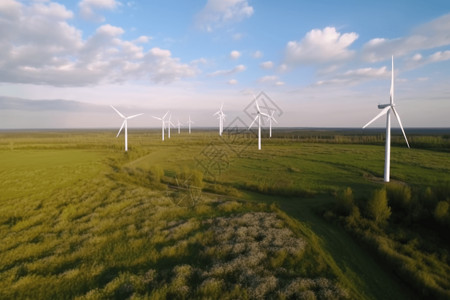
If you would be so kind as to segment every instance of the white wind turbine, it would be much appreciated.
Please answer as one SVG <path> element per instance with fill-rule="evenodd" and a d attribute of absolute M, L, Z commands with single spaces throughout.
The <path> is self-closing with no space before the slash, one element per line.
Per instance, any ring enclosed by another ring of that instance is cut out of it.
<path fill-rule="evenodd" d="M 272 111 L 271 115 L 269 117 L 269 127 L 270 129 L 269 134 L 270 132 L 269 136 L 271 139 L 272 135 L 272 121 L 273 121 L 278 124 L 278 123 L 273 116 L 275 112 L 276 111 Z"/>
<path fill-rule="evenodd" d="M 161 118 L 153 116 L 153 118 L 154 118 L 161 121 L 162 123 L 162 141 L 164 141 L 164 133 L 165 123 L 165 119 L 167 115 L 170 112 L 166 112 L 166 114 Z"/>
<path fill-rule="evenodd" d="M 256 98 L 255 100 L 255 104 L 257 111 L 256 117 L 250 125 L 249 128 L 249 130 L 258 118 L 258 150 L 261 150 L 261 117 L 264 116 L 268 118 L 270 118 L 270 116 L 266 114 L 261 112 L 258 104 Z"/>
<path fill-rule="evenodd" d="M 171 130 L 171 126 L 175 127 L 173 126 L 176 126 L 172 123 L 171 119 L 171 115 L 170 113 L 167 125 L 168 129 L 168 136 L 169 140 L 171 136 L 170 134 Z"/>
<path fill-rule="evenodd" d="M 225 115 L 222 110 L 223 108 L 223 102 L 220 108 L 217 112 L 212 115 L 215 116 L 217 115 L 219 120 L 219 135 L 222 136 L 223 130 L 223 122 L 225 118 Z"/>
<path fill-rule="evenodd" d="M 386 134 L 385 155 L 384 182 L 390 182 L 390 152 L 391 130 L 390 112 L 392 111 L 397 119 L 399 124 L 408 147 L 410 148 L 408 141 L 401 122 L 400 117 L 395 108 L 394 99 L 394 60 L 392 55 L 392 67 L 391 78 L 390 99 L 390 103 L 386 104 L 378 105 L 378 109 L 383 109 L 378 115 L 366 124 L 363 128 L 367 127 L 369 125 L 374 121 L 385 114 L 387 114 L 386 125 Z"/>
<path fill-rule="evenodd" d="M 189 128 L 189 134 L 191 134 L 191 124 L 195 123 L 191 120 L 190 115 L 189 116 L 188 124 Z"/>
<path fill-rule="evenodd" d="M 183 124 L 178 120 L 177 120 L 178 134 L 180 134 L 180 126 Z"/>
<path fill-rule="evenodd" d="M 125 151 L 129 150 L 128 149 L 128 144 L 127 127 L 127 120 L 130 119 L 134 118 L 143 114 L 144 113 L 134 115 L 127 117 L 125 116 L 121 113 L 115 108 L 111 105 L 111 106 L 119 115 L 119 116 L 123 118 L 124 120 L 122 124 L 116 137 L 118 137 L 123 128 L 125 127 Z"/>

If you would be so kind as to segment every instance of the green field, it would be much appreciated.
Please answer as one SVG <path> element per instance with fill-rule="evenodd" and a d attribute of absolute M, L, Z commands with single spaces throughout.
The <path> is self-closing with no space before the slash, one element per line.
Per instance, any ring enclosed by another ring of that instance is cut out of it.
<path fill-rule="evenodd" d="M 191 135 L 173 133 L 171 140 L 161 141 L 159 131 L 129 130 L 129 153 L 123 153 L 123 137 L 116 139 L 113 131 L 76 131 L 0 132 L 0 299 L 61 299 L 65 298 L 102 299 L 228 298 L 323 299 L 408 299 L 418 295 L 444 297 L 450 293 L 449 244 L 439 234 L 426 239 L 430 230 L 444 231 L 449 209 L 433 223 L 428 215 L 413 224 L 418 228 L 426 222 L 422 235 L 403 238 L 404 245 L 416 239 L 408 258 L 413 266 L 410 272 L 396 270 L 398 261 L 375 250 L 373 240 L 389 237 L 395 243 L 399 233 L 391 230 L 390 225 L 404 228 L 393 201 L 393 213 L 388 225 L 373 225 L 362 208 L 375 191 L 383 187 L 384 146 L 377 133 L 365 138 L 356 134 L 276 132 L 271 140 L 263 139 L 262 151 L 258 151 L 255 138 L 250 134 L 226 135 L 221 139 L 212 131 L 195 132 Z M 438 202 L 449 203 L 450 161 L 448 136 L 417 136 L 412 137 L 410 150 L 393 138 L 391 158 L 391 178 L 395 185 L 411 187 L 412 195 L 433 194 L 429 210 L 433 213 Z M 363 215 L 356 220 L 368 231 L 358 232 L 334 211 L 336 196 L 347 186 L 351 189 Z M 441 248 L 438 252 L 419 246 L 430 241 Z M 389 251 L 404 254 L 407 250 L 392 246 Z M 419 279 L 409 278 L 416 270 L 423 273 Z"/>

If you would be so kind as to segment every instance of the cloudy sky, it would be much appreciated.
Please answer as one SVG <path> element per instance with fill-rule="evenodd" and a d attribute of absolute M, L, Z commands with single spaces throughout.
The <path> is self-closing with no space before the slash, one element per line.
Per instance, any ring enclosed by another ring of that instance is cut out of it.
<path fill-rule="evenodd" d="M 246 122 L 245 109 L 262 90 L 280 110 L 277 114 L 279 126 L 320 127 L 361 127 L 379 112 L 376 105 L 389 102 L 391 55 L 395 60 L 395 101 L 405 127 L 450 127 L 450 0 L 411 1 L 407 0 L 354 1 L 331 1 L 173 0 L 100 0 L 34 1 L 0 0 L 0 128 L 117 127 L 121 124 L 120 118 L 108 105 L 114 105 L 125 114 L 146 113 L 131 121 L 129 126 L 156 127 L 160 124 L 151 115 L 161 115 L 170 110 L 175 120 L 186 121 L 189 114 L 198 126 L 213 126 L 219 123 L 212 115 L 223 102 L 228 123 L 239 116 Z M 384 120 L 374 122 L 373 127 L 384 127 Z"/>

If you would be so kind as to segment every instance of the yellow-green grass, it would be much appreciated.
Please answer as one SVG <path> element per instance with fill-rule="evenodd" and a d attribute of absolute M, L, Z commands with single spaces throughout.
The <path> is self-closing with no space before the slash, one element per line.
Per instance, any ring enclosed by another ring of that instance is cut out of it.
<path fill-rule="evenodd" d="M 214 297 L 218 295 L 228 298 L 245 295 L 254 296 L 264 292 L 257 285 L 247 288 L 234 284 L 228 273 L 207 278 L 204 272 L 212 272 L 212 262 L 225 257 L 212 248 L 216 243 L 211 225 L 217 217 L 227 217 L 231 223 L 242 214 L 253 212 L 275 213 L 285 226 L 309 244 L 306 252 L 297 259 L 287 259 L 284 251 L 274 253 L 258 280 L 272 284 L 270 273 L 284 279 L 276 285 L 286 291 L 291 286 L 303 285 L 298 291 L 306 293 L 305 282 L 295 281 L 297 277 L 328 278 L 346 289 L 354 299 L 409 298 L 407 290 L 387 271 L 375 263 L 371 256 L 344 232 L 315 214 L 316 207 L 333 202 L 330 193 L 348 185 L 362 196 L 379 185 L 377 177 L 382 177 L 384 154 L 383 146 L 327 144 L 263 141 L 263 151 L 256 151 L 256 140 L 250 140 L 251 146 L 238 155 L 228 154 L 228 167 L 220 174 L 204 174 L 211 191 L 214 184 L 239 189 L 241 197 L 232 201 L 205 194 L 199 205 L 190 209 L 175 205 L 170 192 L 162 191 L 147 178 L 129 178 L 133 176 L 144 176 L 157 166 L 165 171 L 167 183 L 182 169 L 202 169 L 196 161 L 203 159 L 202 152 L 212 142 L 225 152 L 230 148 L 213 131 L 181 135 L 173 134 L 172 139 L 162 142 L 158 131 L 137 131 L 129 133 L 129 154 L 123 154 L 123 137 L 116 139 L 113 131 L 74 131 L 34 133 L 2 133 L 0 141 L 0 236 L 0 295 L 4 298 L 105 298 L 130 296 L 141 297 L 182 297 L 186 285 L 192 297 Z M 432 185 L 449 179 L 448 153 L 392 147 L 392 178 L 413 184 Z M 325 290 L 309 282 L 315 293 Z M 279 203 L 280 210 L 261 203 Z M 276 270 L 281 266 L 289 269 L 288 275 Z M 251 191 L 267 191 L 271 196 Z M 268 295 L 275 295 L 275 291 L 266 291 Z M 135 174 L 128 171 L 140 169 Z"/>

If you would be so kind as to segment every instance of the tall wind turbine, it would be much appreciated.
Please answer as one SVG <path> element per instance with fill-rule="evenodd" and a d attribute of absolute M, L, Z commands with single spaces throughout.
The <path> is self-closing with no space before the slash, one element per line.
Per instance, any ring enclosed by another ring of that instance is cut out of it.
<path fill-rule="evenodd" d="M 190 115 L 189 116 L 188 124 L 189 128 L 189 134 L 191 134 L 191 124 L 195 123 L 191 120 Z"/>
<path fill-rule="evenodd" d="M 278 123 L 273 116 L 275 112 L 276 111 L 272 111 L 271 115 L 269 117 L 269 125 L 270 131 L 268 132 L 270 132 L 269 136 L 271 139 L 272 135 L 272 121 L 273 121 L 278 124 Z"/>
<path fill-rule="evenodd" d="M 390 152 L 391 130 L 390 112 L 392 111 L 397 119 L 408 147 L 410 148 L 408 141 L 401 122 L 400 117 L 395 108 L 394 99 L 394 60 L 392 55 L 392 67 L 391 78 L 390 99 L 390 103 L 386 104 L 378 105 L 378 109 L 383 109 L 379 114 L 366 124 L 363 128 L 365 128 L 377 119 L 385 114 L 387 115 L 386 124 L 386 134 L 385 155 L 384 182 L 390 182 Z"/>
<path fill-rule="evenodd" d="M 154 118 L 161 121 L 162 123 L 162 141 L 164 141 L 164 133 L 165 123 L 165 119 L 167 115 L 170 112 L 166 112 L 166 114 L 161 118 L 153 116 L 153 118 Z"/>
<path fill-rule="evenodd" d="M 178 134 L 180 134 L 180 126 L 183 124 L 178 120 L 177 120 Z"/>
<path fill-rule="evenodd" d="M 125 116 L 121 113 L 115 108 L 111 105 L 111 106 L 119 115 L 119 116 L 123 118 L 124 120 L 122 124 L 116 137 L 118 137 L 123 128 L 125 128 L 125 151 L 129 150 L 128 149 L 128 145 L 127 126 L 127 120 L 130 119 L 134 118 L 138 116 L 143 115 L 141 114 L 143 113 L 134 115 L 127 117 Z"/>
<path fill-rule="evenodd" d="M 171 115 L 170 113 L 169 118 L 167 123 L 168 131 L 168 136 L 169 140 L 171 136 L 170 134 L 171 130 L 171 126 L 176 126 L 172 123 L 171 119 Z"/>
<path fill-rule="evenodd" d="M 257 119 L 258 121 L 258 150 L 261 150 L 261 117 L 264 116 L 268 118 L 270 118 L 270 116 L 266 114 L 261 112 L 258 104 L 256 98 L 255 100 L 255 104 L 257 111 L 256 117 L 250 125 L 249 128 L 250 129 Z"/>
<path fill-rule="evenodd" d="M 225 118 L 225 113 L 224 115 L 222 108 L 223 110 L 223 102 L 220 108 L 217 112 L 212 115 L 215 116 L 217 115 L 219 120 L 219 135 L 222 136 L 223 130 L 223 122 Z"/>

